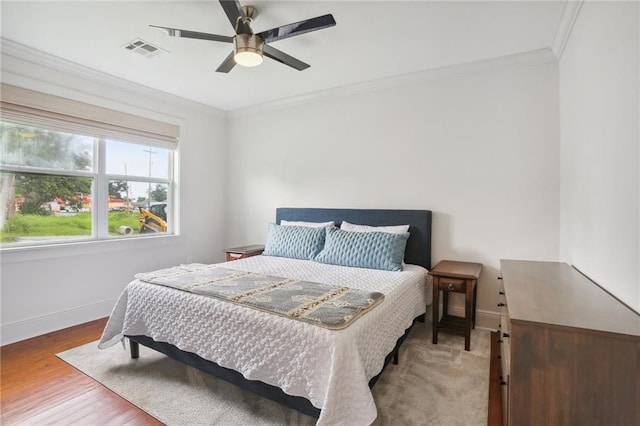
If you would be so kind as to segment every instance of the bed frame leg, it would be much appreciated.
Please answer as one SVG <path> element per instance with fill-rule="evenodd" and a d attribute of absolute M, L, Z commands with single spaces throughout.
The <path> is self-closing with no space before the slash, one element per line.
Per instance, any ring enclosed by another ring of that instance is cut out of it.
<path fill-rule="evenodd" d="M 132 359 L 136 359 L 139 358 L 139 343 L 129 339 L 130 347 L 130 354 Z"/>

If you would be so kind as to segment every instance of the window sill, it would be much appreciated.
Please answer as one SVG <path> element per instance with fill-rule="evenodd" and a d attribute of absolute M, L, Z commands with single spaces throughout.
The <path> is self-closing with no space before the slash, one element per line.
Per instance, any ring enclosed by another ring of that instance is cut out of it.
<path fill-rule="evenodd" d="M 174 247 L 183 244 L 183 238 L 179 235 L 155 235 L 149 236 L 130 238 L 119 238 L 111 240 L 99 240 L 66 242 L 36 246 L 20 247 L 7 247 L 0 249 L 0 256 L 3 264 L 8 264 L 29 261 L 33 261 L 66 257 L 93 255 L 112 252 L 133 251 L 145 249 L 156 249 L 164 247 Z"/>

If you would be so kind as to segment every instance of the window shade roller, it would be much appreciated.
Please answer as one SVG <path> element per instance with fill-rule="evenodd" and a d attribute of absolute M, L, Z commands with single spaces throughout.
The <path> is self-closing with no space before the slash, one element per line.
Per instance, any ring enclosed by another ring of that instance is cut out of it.
<path fill-rule="evenodd" d="M 42 93 L 9 85 L 1 84 L 1 94 L 0 111 L 3 120 L 16 122 L 21 124 L 38 126 L 51 129 L 128 142 L 135 142 L 172 149 L 177 147 L 179 132 L 179 127 L 175 125 L 89 104 L 52 95 Z"/>

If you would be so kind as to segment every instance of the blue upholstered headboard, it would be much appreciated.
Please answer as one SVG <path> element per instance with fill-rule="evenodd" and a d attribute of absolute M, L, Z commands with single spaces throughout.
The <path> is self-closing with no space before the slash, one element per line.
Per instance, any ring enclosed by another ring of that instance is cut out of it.
<path fill-rule="evenodd" d="M 280 224 L 280 220 L 319 222 L 334 221 L 338 227 L 343 220 L 355 224 L 376 226 L 404 225 L 409 224 L 410 237 L 407 242 L 404 259 L 406 263 L 420 265 L 428 269 L 431 269 L 431 230 L 432 212 L 428 210 L 393 210 L 371 209 L 343 209 L 321 208 L 276 208 L 276 223 Z"/>

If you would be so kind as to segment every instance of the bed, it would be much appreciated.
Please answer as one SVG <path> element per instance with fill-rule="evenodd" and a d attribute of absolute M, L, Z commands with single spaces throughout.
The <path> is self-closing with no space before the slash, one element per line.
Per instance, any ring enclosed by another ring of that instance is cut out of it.
<path fill-rule="evenodd" d="M 430 278 L 426 272 L 431 267 L 431 210 L 377 210 L 298 208 L 277 208 L 276 213 L 276 230 L 286 221 L 303 222 L 334 222 L 336 227 L 348 223 L 378 227 L 409 224 L 409 232 L 400 272 L 339 265 L 311 260 L 272 256 L 257 256 L 216 265 L 228 270 L 241 271 L 342 286 L 385 294 L 384 300 L 345 328 L 334 330 L 214 298 L 147 283 L 138 278 L 130 283 L 120 297 L 106 325 L 99 347 L 108 347 L 126 338 L 130 340 L 132 357 L 138 357 L 137 346 L 141 344 L 316 418 L 319 424 L 369 424 L 375 420 L 377 413 L 370 389 L 389 362 L 398 360 L 400 345 L 417 319 L 424 319 L 425 309 L 431 302 Z"/>

